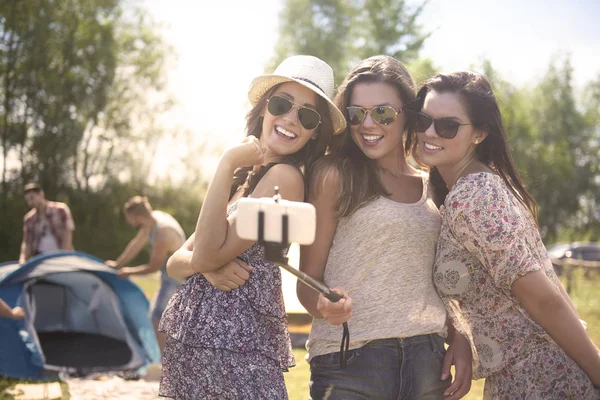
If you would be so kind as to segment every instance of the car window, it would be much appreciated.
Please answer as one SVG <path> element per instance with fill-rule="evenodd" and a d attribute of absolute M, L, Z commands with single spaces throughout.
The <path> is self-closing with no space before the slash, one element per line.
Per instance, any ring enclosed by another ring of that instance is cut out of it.
<path fill-rule="evenodd" d="M 591 261 L 600 261 L 600 248 L 582 248 L 581 250 L 580 248 L 581 259 Z"/>

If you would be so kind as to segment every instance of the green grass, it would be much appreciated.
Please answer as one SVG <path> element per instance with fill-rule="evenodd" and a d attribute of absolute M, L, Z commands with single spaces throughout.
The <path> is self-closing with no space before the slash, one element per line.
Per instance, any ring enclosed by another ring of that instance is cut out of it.
<path fill-rule="evenodd" d="M 600 272 L 587 280 L 582 271 L 576 270 L 574 274 L 573 289 L 571 296 L 582 318 L 587 322 L 590 335 L 593 341 L 600 346 Z M 290 400 L 306 400 L 308 396 L 308 385 L 310 374 L 308 363 L 304 359 L 307 352 L 303 349 L 293 349 L 297 365 L 284 375 Z M 146 277 L 134 277 L 133 281 L 137 283 L 150 300 L 156 291 L 160 282 L 156 276 L 148 276 Z M 484 380 L 473 381 L 471 391 L 462 399 L 469 400 L 480 400 L 483 394 Z M 0 399 L 13 399 L 13 397 L 2 393 L 8 388 L 12 387 L 17 383 L 36 382 L 30 381 L 18 380 L 0 377 Z M 64 399 L 69 399 L 67 383 L 61 382 L 61 387 L 65 395 Z M 566 282 L 563 278 L 563 284 L 566 288 Z"/>
<path fill-rule="evenodd" d="M 141 276 L 135 276 L 130 279 L 137 284 L 142 290 L 148 299 L 151 300 L 158 289 L 160 283 L 159 274 L 151 274 L 153 275 Z"/>
<path fill-rule="evenodd" d="M 304 400 L 308 399 L 308 386 L 310 375 L 309 364 L 304 359 L 307 350 L 301 349 L 294 349 L 294 354 L 296 361 L 296 366 L 292 368 L 288 372 L 284 374 L 287 389 L 289 396 L 289 400 Z"/>

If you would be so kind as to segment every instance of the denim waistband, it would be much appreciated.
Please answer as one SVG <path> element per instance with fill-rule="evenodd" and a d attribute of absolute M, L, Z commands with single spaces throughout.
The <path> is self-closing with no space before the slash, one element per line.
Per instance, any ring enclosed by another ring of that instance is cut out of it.
<path fill-rule="evenodd" d="M 393 338 L 379 339 L 373 340 L 368 342 L 365 346 L 370 347 L 388 347 L 407 346 L 416 344 L 428 341 L 431 341 L 436 338 L 439 338 L 443 340 L 442 336 L 436 333 L 418 335 L 406 338 Z"/>

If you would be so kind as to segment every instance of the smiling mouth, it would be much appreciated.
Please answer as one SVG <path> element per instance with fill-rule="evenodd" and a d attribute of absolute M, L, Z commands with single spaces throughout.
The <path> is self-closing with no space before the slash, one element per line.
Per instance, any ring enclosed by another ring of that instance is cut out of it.
<path fill-rule="evenodd" d="M 275 129 L 276 133 L 281 136 L 289 140 L 292 140 L 297 138 L 297 135 L 294 133 L 283 128 L 279 126 L 276 126 Z"/>
<path fill-rule="evenodd" d="M 438 146 L 425 142 L 423 144 L 425 149 L 430 150 L 443 150 L 443 147 Z"/>
<path fill-rule="evenodd" d="M 361 136 L 362 140 L 368 144 L 373 144 L 377 143 L 383 139 L 383 136 L 381 135 L 367 135 L 363 134 L 359 136 Z"/>

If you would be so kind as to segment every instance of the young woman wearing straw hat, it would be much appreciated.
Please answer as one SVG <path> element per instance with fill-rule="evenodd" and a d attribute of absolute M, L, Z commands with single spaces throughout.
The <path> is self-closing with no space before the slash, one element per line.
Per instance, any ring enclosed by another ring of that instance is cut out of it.
<path fill-rule="evenodd" d="M 427 177 L 408 163 L 405 143 L 409 126 L 404 108 L 415 100 L 414 84 L 406 68 L 391 56 L 375 56 L 362 61 L 347 76 L 339 89 L 335 104 L 346 113 L 348 131 L 335 138 L 329 155 L 319 160 L 309 176 L 308 199 L 317 209 L 317 233 L 314 244 L 301 249 L 301 270 L 346 296 L 336 304 L 299 284 L 297 290 L 300 301 L 314 317 L 307 345 L 311 371 L 310 395 L 312 399 L 459 399 L 469 391 L 471 379 L 471 353 L 467 341 L 451 329 L 448 336 L 449 350 L 445 351 L 446 311 L 431 281 L 435 247 L 440 227 L 440 218 Z M 347 351 L 340 351 L 341 326 L 346 321 L 351 333 Z M 450 364 L 456 365 L 456 376 L 453 383 L 450 375 Z"/>
<path fill-rule="evenodd" d="M 305 185 L 301 169 L 310 170 L 314 161 L 324 154 L 332 134 L 345 130 L 345 118 L 332 102 L 334 80 L 332 69 L 320 59 L 310 56 L 295 56 L 284 60 L 272 75 L 258 76 L 250 85 L 249 98 L 253 107 L 247 116 L 247 136 L 242 143 L 226 151 L 222 156 L 202 206 L 195 233 L 169 262 L 169 273 L 180 278 L 190 276 L 171 299 L 161 321 L 160 329 L 168 335 L 163 361 L 160 395 L 177 399 L 283 399 L 288 398 L 282 372 L 294 365 L 281 289 L 280 267 L 264 260 L 262 248 L 256 243 L 239 238 L 236 233 L 236 203 L 242 197 L 271 197 L 275 186 L 279 186 L 281 197 L 294 201 L 304 201 Z M 252 269 L 244 285 L 226 291 L 213 287 L 206 277 L 238 258 Z"/>

